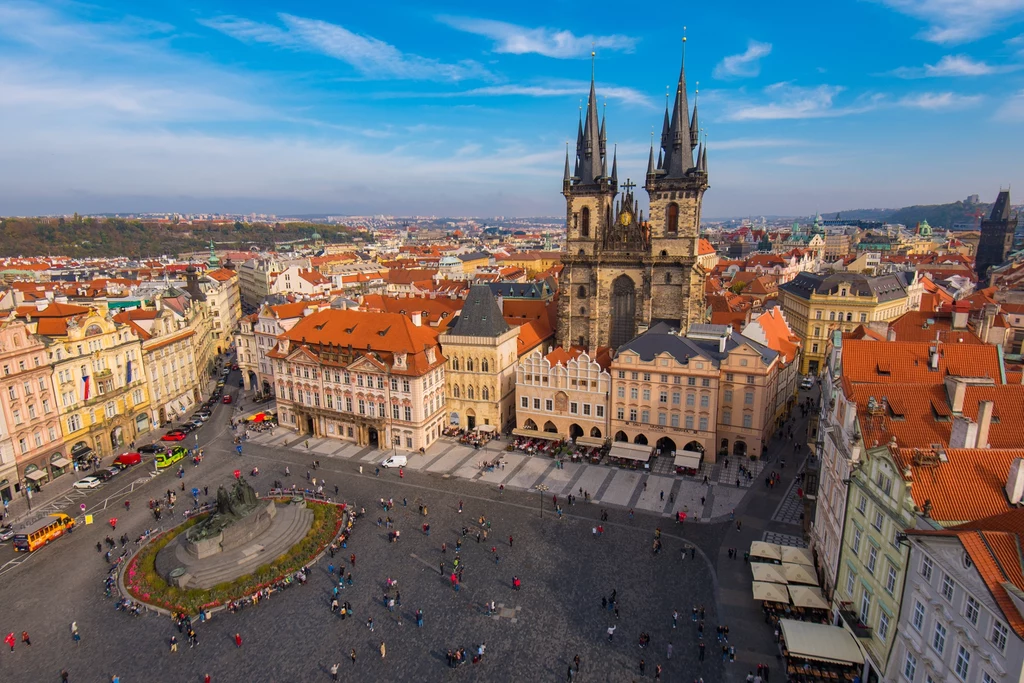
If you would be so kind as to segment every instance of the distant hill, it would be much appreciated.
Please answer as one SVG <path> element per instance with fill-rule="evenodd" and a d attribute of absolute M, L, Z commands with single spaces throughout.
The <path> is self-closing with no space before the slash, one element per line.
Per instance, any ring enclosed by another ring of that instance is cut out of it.
<path fill-rule="evenodd" d="M 986 203 L 970 204 L 963 201 L 948 204 L 932 205 L 918 205 L 894 209 L 860 209 L 837 212 L 841 218 L 853 220 L 869 220 L 903 224 L 909 226 L 913 226 L 922 221 L 926 221 L 934 228 L 947 229 L 958 223 L 975 223 L 978 212 L 987 216 L 992 206 Z M 822 214 L 824 218 L 832 219 L 836 214 Z"/>
<path fill-rule="evenodd" d="M 259 224 L 236 222 L 232 224 L 197 223 L 189 224 L 160 223 L 118 218 L 82 218 L 77 216 L 73 218 L 0 218 L 0 257 L 52 255 L 109 257 L 118 256 L 136 257 L 174 254 L 207 249 L 211 240 L 218 249 L 247 250 L 251 247 L 269 248 L 279 244 L 311 239 L 314 233 L 319 233 L 325 243 L 346 243 L 357 237 L 369 238 L 366 234 L 344 226 L 305 223 Z"/>

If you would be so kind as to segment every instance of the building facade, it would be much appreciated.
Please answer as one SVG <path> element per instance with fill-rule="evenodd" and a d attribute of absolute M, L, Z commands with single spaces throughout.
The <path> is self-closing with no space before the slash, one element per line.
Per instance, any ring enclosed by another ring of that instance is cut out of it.
<path fill-rule="evenodd" d="M 609 437 L 609 422 L 608 399 L 611 389 L 611 378 L 607 368 L 610 360 L 607 348 L 595 361 L 579 346 L 567 350 L 559 347 L 545 354 L 543 350 L 537 349 L 520 360 L 517 370 L 516 393 L 518 404 L 516 413 L 517 429 L 523 435 L 531 431 L 557 435 L 559 439 L 570 440 L 582 445 L 602 445 Z"/>
<path fill-rule="evenodd" d="M 563 255 L 564 269 L 561 276 L 557 339 L 562 346 L 578 345 L 593 349 L 603 346 L 618 347 L 661 321 L 682 331 L 704 318 L 704 270 L 699 264 L 699 228 L 703 193 L 708 187 L 706 151 L 699 144 L 699 126 L 695 106 L 691 117 L 687 99 L 685 69 L 681 69 L 672 111 L 666 110 L 657 162 L 652 145 L 645 185 L 650 201 L 650 219 L 642 217 L 632 191 L 635 185 L 627 181 L 621 202 L 615 202 L 619 189 L 615 156 L 608 171 L 606 121 L 599 121 L 597 96 L 592 80 L 586 115 L 578 130 L 575 163 L 571 166 L 567 150 L 563 184 L 566 208 L 567 239 Z"/>
<path fill-rule="evenodd" d="M 207 273 L 200 285 L 206 297 L 212 318 L 211 331 L 217 354 L 224 353 L 233 342 L 233 336 L 241 318 L 241 297 L 238 273 L 227 268 L 220 268 Z"/>
<path fill-rule="evenodd" d="M 435 331 L 398 314 L 328 309 L 308 314 L 282 335 L 267 357 L 273 364 L 280 424 L 301 434 L 337 439 L 362 446 L 413 451 L 427 448 L 440 436 L 445 423 L 445 363 Z"/>
<path fill-rule="evenodd" d="M 507 424 L 515 422 L 515 401 L 517 350 L 520 327 L 507 324 L 498 304 L 487 285 L 473 285 L 470 290 L 460 315 L 448 330 L 439 337 L 446 358 L 447 408 L 450 425 L 472 430 L 488 425 L 490 430 L 505 431 Z M 414 313 L 414 322 L 421 319 Z"/>

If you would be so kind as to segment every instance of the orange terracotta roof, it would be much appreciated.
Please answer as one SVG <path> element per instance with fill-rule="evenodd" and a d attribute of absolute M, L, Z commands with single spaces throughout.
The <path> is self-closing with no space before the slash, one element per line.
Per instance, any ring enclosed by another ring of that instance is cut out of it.
<path fill-rule="evenodd" d="M 901 469 L 909 469 L 911 473 L 907 480 L 913 482 L 910 491 L 916 505 L 923 509 L 925 502 L 930 501 L 932 519 L 944 525 L 955 525 L 1001 514 L 1011 509 L 1003 490 L 1013 461 L 1024 456 L 1024 449 L 1017 448 L 997 449 L 945 449 L 946 462 L 935 464 L 921 464 L 920 456 L 928 456 L 929 449 L 899 448 L 892 452 Z"/>
<path fill-rule="evenodd" d="M 698 244 L 698 255 L 703 255 L 712 254 L 716 251 L 709 241 L 704 238 L 700 238 Z"/>
<path fill-rule="evenodd" d="M 236 272 L 232 270 L 224 268 L 219 268 L 207 272 L 206 275 L 217 281 L 222 282 L 228 281 L 237 276 Z"/>
<path fill-rule="evenodd" d="M 505 320 L 511 325 L 519 325 L 519 334 L 517 342 L 517 353 L 520 358 L 554 337 L 554 330 L 544 321 L 538 320 L 534 320 L 522 322 L 506 317 Z"/>
<path fill-rule="evenodd" d="M 777 307 L 773 307 L 760 315 L 755 319 L 765 336 L 767 346 L 773 350 L 777 351 L 786 363 L 792 362 L 795 358 L 800 346 L 800 338 L 793 333 L 784 317 L 782 310 Z"/>
<path fill-rule="evenodd" d="M 420 312 L 423 323 L 431 325 L 440 332 L 445 330 L 456 317 L 456 313 L 462 310 L 465 300 L 442 297 L 434 298 L 423 296 L 400 297 L 379 295 L 364 295 L 361 299 L 362 307 L 368 311 L 395 313 L 411 317 L 413 313 Z"/>
<path fill-rule="evenodd" d="M 984 343 L 974 333 L 966 329 L 953 330 L 952 313 L 948 308 L 945 312 L 923 311 L 909 311 L 890 323 L 889 327 L 896 332 L 896 340 L 926 342 L 934 341 L 937 337 L 941 342 L 955 343 L 978 344 Z"/>
<path fill-rule="evenodd" d="M 90 310 L 88 307 L 71 304 L 55 303 L 50 303 L 46 308 L 40 311 L 34 306 L 22 306 L 18 307 L 16 313 L 18 317 L 23 317 L 30 316 L 35 319 L 44 318 L 65 318 L 88 313 Z"/>
<path fill-rule="evenodd" d="M 523 324 L 529 320 L 541 321 L 544 326 L 553 330 L 557 327 L 557 304 L 554 300 L 548 301 L 537 299 L 518 299 L 502 298 L 502 308 L 503 316 L 509 324 Z"/>
<path fill-rule="evenodd" d="M 313 301 L 300 301 L 291 303 L 275 305 L 267 307 L 275 318 L 280 319 L 290 319 L 302 317 L 304 311 L 308 308 L 316 308 L 323 302 Z"/>
<path fill-rule="evenodd" d="M 938 343 L 938 371 L 929 370 L 929 350 L 935 342 L 898 341 L 884 342 L 851 339 L 844 342 L 842 365 L 843 378 L 853 383 L 866 382 L 874 383 L 941 384 L 947 375 L 970 377 L 988 377 L 1000 382 L 1000 371 L 997 348 L 992 345 Z M 882 371 L 879 365 L 880 360 L 885 361 L 886 370 Z"/>

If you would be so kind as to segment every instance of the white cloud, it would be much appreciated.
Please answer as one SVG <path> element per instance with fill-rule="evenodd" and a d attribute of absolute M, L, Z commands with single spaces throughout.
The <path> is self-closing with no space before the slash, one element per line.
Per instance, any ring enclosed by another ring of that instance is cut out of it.
<path fill-rule="evenodd" d="M 604 49 L 627 52 L 634 50 L 637 39 L 623 35 L 596 36 L 592 35 L 577 36 L 568 30 L 559 30 L 542 27 L 530 28 L 494 20 L 449 16 L 441 15 L 437 20 L 455 29 L 489 38 L 494 41 L 494 52 L 520 55 L 534 53 L 549 57 L 563 59 L 587 56 L 595 49 Z"/>
<path fill-rule="evenodd" d="M 929 27 L 918 36 L 930 42 L 942 44 L 956 44 L 970 42 L 991 34 L 1004 27 L 1007 22 L 1024 14 L 1024 0 L 875 0 L 898 12 L 926 22 Z"/>
<path fill-rule="evenodd" d="M 243 42 L 268 44 L 291 50 L 321 54 L 347 63 L 366 78 L 449 81 L 490 79 L 494 76 L 483 66 L 472 60 L 449 63 L 402 52 L 394 46 L 371 36 L 357 34 L 337 24 L 282 13 L 278 15 L 285 28 L 233 16 L 223 16 L 211 19 L 200 19 L 199 23 Z"/>
<path fill-rule="evenodd" d="M 764 43 L 749 39 L 746 51 L 740 54 L 727 56 L 715 67 L 714 76 L 720 79 L 745 78 L 757 76 L 760 72 L 760 60 L 771 52 L 773 46 L 769 43 Z"/>
<path fill-rule="evenodd" d="M 807 144 L 805 141 L 795 139 L 773 138 L 735 138 L 719 141 L 711 140 L 709 144 L 716 151 L 728 150 L 785 147 L 801 146 Z"/>
<path fill-rule="evenodd" d="M 967 108 L 979 104 L 983 98 L 979 95 L 962 95 L 951 92 L 927 92 L 918 94 L 905 96 L 897 101 L 898 106 L 934 111 Z"/>
<path fill-rule="evenodd" d="M 878 96 L 860 100 L 856 105 L 840 107 L 834 106 L 834 100 L 845 89 L 840 86 L 822 85 L 811 88 L 796 86 L 788 82 L 772 84 L 763 90 L 771 100 L 762 104 L 738 103 L 725 106 L 724 119 L 735 121 L 802 119 L 836 117 L 860 113 L 876 108 L 880 99 Z"/>
<path fill-rule="evenodd" d="M 966 55 L 947 55 L 935 64 L 927 64 L 922 67 L 901 67 L 894 70 L 891 74 L 904 78 L 960 77 L 974 77 L 1009 72 L 1022 68 L 1018 65 L 991 65 L 983 61 L 978 61 Z"/>
<path fill-rule="evenodd" d="M 445 98 L 518 96 L 543 98 L 573 96 L 586 98 L 589 94 L 589 82 L 565 80 L 550 80 L 537 84 L 504 84 L 480 87 L 458 92 L 408 93 L 380 93 L 375 96 L 384 99 L 409 98 Z M 656 106 L 649 96 L 633 88 L 621 86 L 599 86 L 596 91 L 600 102 L 606 99 L 615 100 L 627 105 L 638 106 L 654 110 Z"/>
<path fill-rule="evenodd" d="M 1024 122 L 1024 90 L 1020 90 L 1012 96 L 1004 101 L 1002 105 L 997 109 L 993 117 L 997 121 L 1013 123 L 1020 123 Z"/>

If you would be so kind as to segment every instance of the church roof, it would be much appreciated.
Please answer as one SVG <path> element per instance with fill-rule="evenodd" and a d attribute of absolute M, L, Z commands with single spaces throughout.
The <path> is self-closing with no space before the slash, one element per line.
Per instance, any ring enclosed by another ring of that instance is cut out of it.
<path fill-rule="evenodd" d="M 507 332 L 511 329 L 504 319 L 503 314 L 488 285 L 472 285 L 460 315 L 449 330 L 449 334 L 456 336 L 491 337 L 497 337 Z"/>

